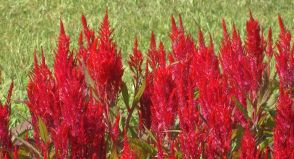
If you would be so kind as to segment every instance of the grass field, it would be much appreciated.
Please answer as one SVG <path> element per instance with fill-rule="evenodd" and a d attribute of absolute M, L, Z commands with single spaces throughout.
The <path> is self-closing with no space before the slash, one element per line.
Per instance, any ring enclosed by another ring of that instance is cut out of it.
<path fill-rule="evenodd" d="M 145 0 L 141 1 L 137 0 L 118 0 L 109 2 L 105 1 L 90 1 L 80 2 L 76 0 L 67 1 L 47 0 L 42 1 L 30 0 L 0 0 L 0 63 L 1 79 L 0 96 L 2 100 L 12 79 L 15 81 L 14 100 L 22 99 L 26 99 L 26 87 L 29 75 L 33 62 L 33 52 L 35 48 L 39 51 L 42 46 L 44 48 L 48 64 L 52 65 L 57 38 L 59 31 L 59 19 L 61 18 L 64 22 L 66 31 L 71 35 L 72 47 L 76 45 L 81 26 L 80 18 L 83 13 L 86 17 L 91 27 L 98 29 L 106 8 L 108 8 L 111 25 L 114 29 L 114 39 L 122 51 L 125 62 L 131 51 L 134 37 L 138 36 L 140 47 L 145 52 L 149 45 L 149 39 L 151 31 L 155 32 L 157 39 L 161 39 L 168 47 L 169 45 L 170 16 L 181 14 L 186 28 L 190 32 L 195 39 L 199 26 L 203 29 L 206 34 L 211 33 L 216 42 L 219 42 L 221 38 L 221 27 L 220 22 L 223 17 L 230 24 L 235 23 L 243 37 L 245 24 L 250 9 L 266 31 L 270 25 L 273 29 L 275 39 L 278 33 L 277 15 L 280 14 L 283 18 L 288 29 L 293 33 L 294 31 L 294 1 L 290 0 L 270 1 L 264 0 L 260 1 L 254 0 L 249 1 L 243 0 L 236 1 L 232 0 L 214 2 L 210 1 L 194 0 L 175 0 L 171 1 L 167 0 L 152 0 L 152 2 Z M 19 109 L 23 109 L 19 103 Z"/>

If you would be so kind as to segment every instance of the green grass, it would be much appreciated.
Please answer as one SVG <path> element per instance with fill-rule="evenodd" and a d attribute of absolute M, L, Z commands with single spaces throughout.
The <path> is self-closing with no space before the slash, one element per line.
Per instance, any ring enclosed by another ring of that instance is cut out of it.
<path fill-rule="evenodd" d="M 278 33 L 277 14 L 282 15 L 288 29 L 293 33 L 294 31 L 294 1 L 290 0 L 270 1 L 264 0 L 260 1 L 254 0 L 249 1 L 241 0 L 237 2 L 234 0 L 220 1 L 216 2 L 196 0 L 175 0 L 171 1 L 165 0 L 153 0 L 152 2 L 145 0 L 141 1 L 137 0 L 118 0 L 109 2 L 105 1 L 90 1 L 80 2 L 73 0 L 64 2 L 53 0 L 35 1 L 37 0 L 0 0 L 0 63 L 1 79 L 2 83 L 0 89 L 0 96 L 3 100 L 12 78 L 15 82 L 15 87 L 13 99 L 17 100 L 26 98 L 26 87 L 29 73 L 32 67 L 33 61 L 33 52 L 35 48 L 39 51 L 42 46 L 44 48 L 48 64 L 52 65 L 57 38 L 59 31 L 59 19 L 61 18 L 64 22 L 66 31 L 70 34 L 73 46 L 77 45 L 77 40 L 81 27 L 80 18 L 82 14 L 86 15 L 89 25 L 97 30 L 101 21 L 105 11 L 108 7 L 111 25 L 114 29 L 114 39 L 122 51 L 125 62 L 131 51 L 134 37 L 138 36 L 140 47 L 145 52 L 149 45 L 149 39 L 151 31 L 155 32 L 157 39 L 161 39 L 169 47 L 170 16 L 181 14 L 183 18 L 184 24 L 189 33 L 195 38 L 199 26 L 204 30 L 206 37 L 210 32 L 218 44 L 221 38 L 221 19 L 224 18 L 230 24 L 235 23 L 242 36 L 244 36 L 244 29 L 249 9 L 251 9 L 254 15 L 258 19 L 265 30 L 271 25 L 276 39 Z"/>

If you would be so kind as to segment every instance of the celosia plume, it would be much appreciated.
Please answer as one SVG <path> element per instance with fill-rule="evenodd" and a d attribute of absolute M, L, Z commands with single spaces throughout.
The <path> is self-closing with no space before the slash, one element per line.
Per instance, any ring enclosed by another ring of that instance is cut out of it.
<path fill-rule="evenodd" d="M 94 81 L 95 81 L 96 87 L 100 102 L 104 103 L 108 106 L 115 104 L 116 100 L 122 84 L 122 80 L 123 70 L 122 66 L 121 53 L 117 49 L 115 43 L 112 41 L 111 36 L 112 32 L 109 24 L 107 11 L 100 28 L 99 37 L 96 37 L 91 46 L 93 48 L 89 49 L 89 53 L 90 51 L 88 62 L 87 60 L 87 65 L 90 74 Z"/>
<path fill-rule="evenodd" d="M 6 102 L 3 106 L 1 102 L 0 103 L 0 157 L 2 157 L 6 156 L 11 152 L 13 151 L 13 144 L 11 140 L 11 134 L 9 128 L 9 121 L 11 113 L 11 105 L 10 101 L 11 101 L 12 92 L 14 85 L 13 81 L 10 86 L 6 100 Z"/>

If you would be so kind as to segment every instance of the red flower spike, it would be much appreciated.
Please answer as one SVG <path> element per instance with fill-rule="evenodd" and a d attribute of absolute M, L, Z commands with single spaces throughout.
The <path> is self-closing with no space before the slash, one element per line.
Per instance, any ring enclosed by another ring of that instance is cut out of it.
<path fill-rule="evenodd" d="M 100 102 L 103 102 L 107 106 L 114 105 L 121 87 L 122 81 L 123 70 L 122 66 L 121 53 L 117 49 L 115 43 L 112 42 L 111 36 L 111 32 L 109 26 L 108 17 L 107 12 L 101 25 L 99 37 L 94 40 L 87 63 L 88 68 L 91 76 L 95 82 L 96 86 L 97 93 L 99 97 Z M 98 46 L 96 50 L 96 43 Z"/>
<path fill-rule="evenodd" d="M 152 127 L 151 129 L 159 135 L 165 130 L 168 130 L 172 126 L 174 122 L 177 109 L 176 99 L 175 92 L 175 84 L 172 78 L 171 70 L 168 68 L 158 68 L 154 73 L 153 90 L 151 98 L 152 104 L 151 114 L 152 120 Z"/>
<path fill-rule="evenodd" d="M 255 141 L 255 140 L 250 131 L 248 128 L 246 128 L 242 138 L 241 144 L 241 148 L 240 157 L 242 159 L 251 159 L 258 158 L 258 154 L 259 154 L 257 149 L 255 148 L 257 147 Z"/>
<path fill-rule="evenodd" d="M 133 50 L 133 54 L 129 57 L 128 63 L 131 70 L 133 74 L 133 76 L 136 82 L 137 81 L 139 80 L 139 78 L 138 76 L 142 76 L 142 68 L 143 60 L 143 56 L 141 52 L 138 48 L 138 42 L 137 38 L 135 38 Z"/>
<path fill-rule="evenodd" d="M 291 96 L 291 92 L 280 89 L 280 95 L 278 101 L 277 110 L 275 120 L 276 121 L 274 131 L 274 149 L 273 154 L 274 158 L 279 159 L 293 158 L 294 156 L 294 112 L 293 110 L 294 104 L 293 100 Z"/>
<path fill-rule="evenodd" d="M 278 53 L 279 54 L 275 54 L 276 64 L 277 74 L 278 72 L 280 83 L 280 87 L 282 87 L 286 89 L 290 88 L 294 86 L 294 46 L 291 52 L 291 33 L 286 30 L 282 20 L 280 16 L 279 15 L 280 31 L 279 38 L 277 43 Z"/>
<path fill-rule="evenodd" d="M 158 59 L 159 63 L 160 68 L 161 67 L 165 67 L 166 65 L 166 56 L 165 58 L 166 54 L 164 49 L 164 45 L 162 41 L 160 41 L 158 53 L 158 55 L 159 61 Z"/>
<path fill-rule="evenodd" d="M 75 57 L 69 51 L 69 38 L 65 33 L 63 25 L 61 22 L 60 37 L 59 35 L 58 47 L 55 58 L 54 67 L 54 74 L 51 73 L 46 64 L 44 54 L 42 54 L 42 61 L 40 65 L 37 64 L 37 58 L 35 58 L 35 67 L 28 86 L 28 104 L 32 117 L 32 121 L 35 131 L 35 141 L 45 153 L 47 148 L 47 143 L 43 143 L 40 139 L 38 129 L 38 118 L 40 117 L 45 123 L 54 144 L 56 151 L 56 157 L 59 158 L 75 157 L 80 158 L 90 158 L 94 152 L 103 158 L 106 157 L 104 138 L 105 130 L 103 120 L 103 113 L 101 104 L 95 104 L 91 96 L 87 92 L 88 89 L 85 82 L 81 67 L 75 62 Z M 93 134 L 93 132 L 100 132 L 97 134 Z"/>
<path fill-rule="evenodd" d="M 13 157 L 14 159 L 18 159 L 19 158 L 18 155 L 18 150 L 17 146 L 14 146 L 14 150 Z"/>
<path fill-rule="evenodd" d="M 272 30 L 273 29 L 269 28 L 267 42 L 266 52 L 267 56 L 272 57 L 273 53 L 273 47 L 272 34 Z"/>
<path fill-rule="evenodd" d="M 99 33 L 101 45 L 104 46 L 104 44 L 106 45 L 110 45 L 108 44 L 112 41 L 110 37 L 111 37 L 112 31 L 110 28 L 110 26 L 108 18 L 108 11 L 106 10 L 103 21 L 101 25 L 100 31 Z"/>
<path fill-rule="evenodd" d="M 226 23 L 224 19 L 222 19 L 222 23 L 223 35 L 224 40 L 227 41 L 229 40 L 229 35 L 227 29 Z"/>
<path fill-rule="evenodd" d="M 54 66 L 54 70 L 56 77 L 58 86 L 64 84 L 69 72 L 71 68 L 69 61 L 68 63 L 68 59 L 69 49 L 70 39 L 68 35 L 66 35 L 62 21 L 60 19 L 60 31 L 58 43 L 58 47 L 55 57 Z M 43 60 L 43 55 L 42 58 Z"/>
<path fill-rule="evenodd" d="M 246 26 L 246 39 L 245 44 L 246 54 L 247 54 L 250 66 L 248 71 L 250 72 L 252 80 L 251 83 L 251 90 L 255 92 L 258 88 L 260 84 L 264 68 L 263 60 L 264 56 L 264 42 L 262 39 L 262 34 L 258 21 L 254 19 L 250 11 L 250 19 L 247 21 Z M 253 96 L 252 98 L 255 96 L 253 92 Z"/>
<path fill-rule="evenodd" d="M 180 142 L 180 147 L 181 151 L 183 154 L 183 158 L 199 158 L 201 153 L 201 142 L 199 138 L 199 131 L 202 129 L 201 124 L 203 124 L 199 120 L 199 113 L 197 109 L 197 104 L 198 104 L 194 98 L 194 94 L 195 88 L 193 88 L 193 80 L 190 79 L 186 68 L 188 64 L 189 63 L 179 63 L 176 67 L 177 71 L 176 80 L 177 85 L 176 87 L 178 99 L 178 114 L 180 122 L 180 127 L 182 132 L 179 134 Z"/>
<path fill-rule="evenodd" d="M 178 35 L 178 31 L 179 32 L 174 18 L 175 17 L 171 16 L 171 30 L 170 37 L 173 42 L 177 39 Z"/>
<path fill-rule="evenodd" d="M 12 82 L 10 86 L 6 100 L 6 102 L 3 106 L 1 102 L 0 103 L 0 155 L 4 155 L 4 156 L 8 155 L 8 152 L 13 152 L 13 145 L 11 139 L 11 135 L 9 129 L 9 122 L 11 111 L 11 106 L 10 102 L 12 94 L 12 91 L 14 86 L 14 82 Z"/>
<path fill-rule="evenodd" d="M 146 84 L 145 89 L 141 98 L 140 99 L 140 113 L 141 117 L 140 120 L 148 130 L 149 128 L 150 130 L 152 121 L 151 113 L 152 103 L 151 99 L 152 93 L 153 79 L 153 75 L 150 71 L 149 73 L 149 66 L 147 61 L 146 63 L 145 72 L 145 76 Z M 143 125 L 139 125 L 140 130 L 144 129 L 142 128 Z"/>
<path fill-rule="evenodd" d="M 94 31 L 90 29 L 89 28 L 87 24 L 87 23 L 86 19 L 84 15 L 82 15 L 81 19 L 83 27 L 83 29 L 85 36 L 85 37 L 87 41 L 88 47 L 89 49 L 95 37 Z"/>
<path fill-rule="evenodd" d="M 203 34 L 204 33 L 200 30 L 202 29 L 199 29 L 198 34 L 198 43 L 199 47 L 198 45 L 199 49 L 202 49 L 206 47 L 205 44 Z"/>
<path fill-rule="evenodd" d="M 182 19 L 181 15 L 179 15 L 179 19 L 180 27 L 179 28 L 180 32 L 184 33 L 184 28 Z"/>
<path fill-rule="evenodd" d="M 154 33 L 152 31 L 150 39 L 150 45 L 148 51 L 148 56 L 147 63 L 149 63 L 152 69 L 155 70 L 157 68 L 158 64 L 158 52 L 156 48 L 156 42 Z"/>
<path fill-rule="evenodd" d="M 196 51 L 195 45 L 193 40 L 191 36 L 186 36 L 185 34 L 183 25 L 181 17 L 179 17 L 180 25 L 181 26 L 177 27 L 175 21 L 173 17 L 172 18 L 171 23 L 172 23 L 170 36 L 172 44 L 172 53 L 168 55 L 169 62 L 172 63 L 176 62 L 177 61 L 190 61 L 193 55 Z"/>
<path fill-rule="evenodd" d="M 232 114 L 232 107 L 229 100 L 230 98 L 227 91 L 227 85 L 225 80 L 220 78 L 216 78 L 214 79 L 209 79 L 209 83 L 205 86 L 200 86 L 205 88 L 200 88 L 200 97 L 202 101 L 201 103 L 203 107 L 203 114 L 207 122 L 208 126 L 208 130 L 205 131 L 210 133 L 207 134 L 207 143 L 206 154 L 209 158 L 218 156 L 222 158 L 224 156 L 230 151 L 230 145 L 232 129 L 232 122 L 231 118 Z"/>

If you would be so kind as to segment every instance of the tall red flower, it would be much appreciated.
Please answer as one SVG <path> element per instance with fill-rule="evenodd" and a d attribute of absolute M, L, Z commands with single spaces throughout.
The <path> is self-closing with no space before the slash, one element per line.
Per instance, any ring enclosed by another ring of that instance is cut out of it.
<path fill-rule="evenodd" d="M 207 135 L 207 141 L 206 154 L 208 158 L 217 156 L 222 158 L 226 156 L 230 150 L 230 146 L 232 130 L 232 107 L 229 100 L 230 98 L 225 80 L 220 78 L 215 79 L 210 79 L 208 84 L 205 89 L 200 89 L 201 107 L 206 109 L 206 114 L 205 118 L 207 122 L 208 127 L 206 131 Z"/>
<path fill-rule="evenodd" d="M 3 106 L 1 102 L 0 103 L 0 155 L 4 155 L 3 158 L 6 154 L 7 156 L 9 152 L 13 152 L 13 147 L 11 139 L 11 135 L 9 129 L 9 120 L 11 112 L 11 108 L 10 103 L 12 94 L 13 86 L 14 88 L 14 83 L 12 82 L 10 86 L 6 100 L 6 102 Z"/>
<path fill-rule="evenodd" d="M 95 101 L 94 100 L 86 85 L 84 75 L 81 66 L 77 64 L 77 61 L 73 55 L 69 50 L 69 38 L 65 33 L 62 22 L 61 21 L 59 38 L 54 65 L 54 73 L 51 72 L 45 62 L 44 54 L 42 54 L 42 61 L 39 66 L 35 53 L 35 66 L 30 80 L 28 86 L 28 106 L 30 110 L 35 133 L 35 139 L 45 154 L 47 149 L 48 143 L 43 143 L 40 138 L 38 130 L 38 118 L 41 118 L 45 123 L 54 144 L 57 158 L 87 158 L 91 157 L 95 154 L 103 158 L 106 157 L 104 136 L 105 130 L 103 120 L 103 105 Z"/>
<path fill-rule="evenodd" d="M 220 63 L 223 71 L 223 75 L 226 79 L 228 83 L 228 89 L 230 89 L 231 95 L 234 95 L 242 104 L 242 105 L 246 107 L 246 97 L 250 94 L 250 90 L 252 82 L 250 71 L 247 70 L 250 66 L 248 57 L 245 54 L 240 35 L 233 25 L 233 30 L 232 37 L 230 37 L 227 28 L 225 21 L 223 20 L 222 24 L 223 28 L 223 39 L 221 43 L 220 54 Z M 235 107 L 236 110 L 234 115 L 234 121 L 239 122 L 244 126 L 247 124 L 246 120 L 243 114 L 240 110 Z"/>
<path fill-rule="evenodd" d="M 121 87 L 122 81 L 123 70 L 122 66 L 121 53 L 117 49 L 115 44 L 111 38 L 112 31 L 109 24 L 107 11 L 100 28 L 99 37 L 95 38 L 95 39 L 91 45 L 91 49 L 89 49 L 89 58 L 87 62 L 87 65 L 91 76 L 94 80 L 96 85 L 97 93 L 100 99 L 100 101 L 104 103 L 109 106 L 115 104 L 117 97 Z"/>
<path fill-rule="evenodd" d="M 280 95 L 278 100 L 277 109 L 275 120 L 276 121 L 274 131 L 274 158 L 278 159 L 289 158 L 293 158 L 294 156 L 294 113 L 293 109 L 294 105 L 293 98 L 293 92 L 292 90 L 294 85 L 293 80 L 294 82 L 294 48 L 291 52 L 290 44 L 291 40 L 291 36 L 290 32 L 286 31 L 282 20 L 279 15 L 280 32 L 279 39 L 277 43 L 278 52 L 275 56 L 277 62 L 276 67 L 279 76 L 280 84 Z"/>
<path fill-rule="evenodd" d="M 275 119 L 276 123 L 275 122 L 274 135 L 274 158 L 279 159 L 293 158 L 294 156 L 294 113 L 293 108 L 294 106 L 293 97 L 291 97 L 291 92 L 280 89 L 280 94 L 277 107 L 277 111 Z"/>
<path fill-rule="evenodd" d="M 253 98 L 252 96 L 253 99 L 255 95 L 254 91 L 256 91 L 259 87 L 263 73 L 264 68 L 265 66 L 263 62 L 265 48 L 265 44 L 263 38 L 263 33 L 261 32 L 259 24 L 257 20 L 255 20 L 250 11 L 250 19 L 247 21 L 246 26 L 246 38 L 245 45 L 246 55 L 249 61 L 249 68 L 247 68 L 251 75 L 252 80 L 251 83 L 251 91 L 253 91 Z"/>
<path fill-rule="evenodd" d="M 142 68 L 143 60 L 143 56 L 141 52 L 138 48 L 138 41 L 136 37 L 134 44 L 133 50 L 133 54 L 129 57 L 128 63 L 132 74 L 133 80 L 133 84 L 135 88 L 134 88 L 136 93 L 137 92 L 140 84 L 142 83 L 143 73 Z"/>
<path fill-rule="evenodd" d="M 179 123 L 181 131 L 179 135 L 180 141 L 180 148 L 183 153 L 183 158 L 199 158 L 201 154 L 202 150 L 202 142 L 203 142 L 201 134 L 203 129 L 202 126 L 203 122 L 199 118 L 199 108 L 198 110 L 199 103 L 197 102 L 197 98 L 194 93 L 193 82 L 185 72 L 185 68 L 187 65 L 180 63 L 176 67 L 178 73 L 176 76 L 176 87 L 178 99 L 178 111 Z"/>
<path fill-rule="evenodd" d="M 164 130 L 170 129 L 172 125 L 173 126 L 176 114 L 177 109 L 175 84 L 172 78 L 172 74 L 171 69 L 167 68 L 159 68 L 153 72 L 154 74 L 153 85 L 151 98 L 152 104 L 151 112 L 152 120 L 152 130 L 158 134 L 162 134 Z"/>
<path fill-rule="evenodd" d="M 251 159 L 258 158 L 259 153 L 256 147 L 257 147 L 255 141 L 254 136 L 253 136 L 248 128 L 246 128 L 242 138 L 241 145 L 241 151 L 240 158 L 243 159 Z"/>
<path fill-rule="evenodd" d="M 184 27 L 183 25 L 181 16 L 179 16 L 179 21 L 180 25 L 178 27 L 176 24 L 174 17 L 171 17 L 171 27 L 172 29 L 170 35 L 171 40 L 172 44 L 172 52 L 171 56 L 173 60 L 170 59 L 170 62 L 183 61 L 183 62 L 188 60 L 189 61 L 195 52 L 196 50 L 194 42 L 191 36 L 189 35 L 185 35 Z"/>
<path fill-rule="evenodd" d="M 291 49 L 291 35 L 289 31 L 287 31 L 284 25 L 281 17 L 279 16 L 280 31 L 279 38 L 277 44 L 278 54 L 275 54 L 276 64 L 277 72 L 279 76 L 280 86 L 286 89 L 286 88 L 290 88 L 294 86 L 294 44 L 292 50 Z"/>

